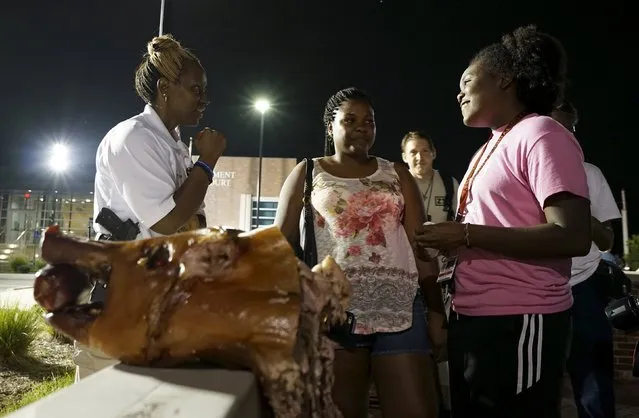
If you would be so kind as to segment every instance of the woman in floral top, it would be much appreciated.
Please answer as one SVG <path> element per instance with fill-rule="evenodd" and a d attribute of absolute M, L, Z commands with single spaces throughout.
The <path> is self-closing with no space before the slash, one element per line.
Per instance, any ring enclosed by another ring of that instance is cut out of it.
<path fill-rule="evenodd" d="M 429 334 L 436 348 L 442 346 L 445 340 L 443 307 L 440 292 L 434 278 L 437 274 L 437 266 L 423 252 L 416 257 L 412 249 L 414 230 L 426 221 L 417 185 L 405 166 L 370 156 L 369 151 L 374 142 L 376 131 L 373 106 L 369 98 L 358 89 L 350 88 L 336 93 L 327 103 L 324 118 L 327 134 L 326 157 L 314 159 L 312 203 L 314 211 L 316 241 L 319 259 L 331 254 L 343 269 L 354 289 L 349 309 L 356 317 L 355 333 L 339 341 L 340 347 L 336 351 L 334 397 L 345 418 L 366 418 L 371 374 L 376 386 L 384 417 L 437 417 L 437 400 Z M 302 162 L 290 174 L 281 191 L 276 222 L 292 244 L 299 242 L 299 227 L 305 178 L 306 163 Z M 425 291 L 429 318 L 427 329 L 424 302 L 420 287 Z M 335 152 L 331 155 L 330 144 Z"/>

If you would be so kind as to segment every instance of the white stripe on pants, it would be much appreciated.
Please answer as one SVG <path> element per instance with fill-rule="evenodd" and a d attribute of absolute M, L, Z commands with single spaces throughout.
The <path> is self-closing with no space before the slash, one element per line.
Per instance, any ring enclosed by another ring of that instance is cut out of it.
<path fill-rule="evenodd" d="M 527 314 L 523 316 L 523 323 L 518 345 L 517 358 L 517 394 L 521 393 L 524 389 L 529 389 L 535 383 L 539 381 L 541 377 L 542 351 L 543 343 L 543 314 Z"/>

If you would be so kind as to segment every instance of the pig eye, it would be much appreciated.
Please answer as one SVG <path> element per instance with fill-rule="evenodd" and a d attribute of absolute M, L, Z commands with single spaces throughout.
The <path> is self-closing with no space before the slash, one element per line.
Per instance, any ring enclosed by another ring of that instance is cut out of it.
<path fill-rule="evenodd" d="M 144 251 L 143 256 L 138 262 L 138 264 L 144 264 L 146 268 L 152 270 L 164 267 L 170 263 L 172 259 L 172 248 L 168 243 L 163 243 L 162 245 L 151 247 L 147 247 Z"/>

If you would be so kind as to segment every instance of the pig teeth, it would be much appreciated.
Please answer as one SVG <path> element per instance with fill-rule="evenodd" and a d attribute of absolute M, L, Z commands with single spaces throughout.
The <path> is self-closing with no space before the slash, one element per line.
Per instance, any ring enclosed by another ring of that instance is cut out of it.
<path fill-rule="evenodd" d="M 87 288 L 83 291 L 82 291 L 76 300 L 76 305 L 82 305 L 88 303 L 90 303 L 92 291 L 93 291 L 93 288 Z"/>
<path fill-rule="evenodd" d="M 336 261 L 330 256 L 326 256 L 320 263 L 313 266 L 311 270 L 313 273 L 326 275 L 331 276 L 336 267 Z"/>
<path fill-rule="evenodd" d="M 99 281 L 103 282 L 105 284 L 109 282 L 111 271 L 111 266 L 109 265 L 104 265 L 100 267 L 100 272 Z"/>

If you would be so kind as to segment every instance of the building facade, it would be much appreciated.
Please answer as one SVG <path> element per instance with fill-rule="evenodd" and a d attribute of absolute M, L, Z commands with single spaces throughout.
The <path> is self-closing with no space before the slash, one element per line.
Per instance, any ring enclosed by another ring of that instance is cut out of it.
<path fill-rule="evenodd" d="M 259 226 L 269 225 L 273 223 L 278 202 L 279 193 L 284 182 L 297 163 L 295 159 L 289 158 L 263 158 L 260 204 L 257 208 L 257 182 L 259 167 L 259 159 L 247 157 L 222 157 L 217 163 L 213 182 L 209 188 L 205 200 L 205 210 L 208 226 L 222 226 L 244 230 L 249 230 L 257 227 L 257 217 L 259 209 Z"/>
<path fill-rule="evenodd" d="M 58 224 L 65 233 L 86 237 L 90 236 L 93 211 L 93 192 L 77 193 L 67 193 L 35 191 L 30 190 L 24 191 L 13 191 L 0 191 L 0 243 L 31 244 L 38 243 L 42 231 L 49 225 Z"/>
<path fill-rule="evenodd" d="M 11 258 L 21 257 L 34 262 L 38 257 L 38 247 L 43 232 L 49 225 L 58 224 L 66 234 L 87 238 L 92 235 L 93 195 L 91 191 L 79 192 L 73 192 L 26 190 L 0 190 L 0 270 L 5 270 L 2 265 L 8 263 Z"/>
<path fill-rule="evenodd" d="M 38 258 L 38 246 L 43 232 L 48 225 L 58 224 L 64 233 L 84 238 L 93 237 L 93 193 L 90 185 L 83 186 L 84 191 L 40 190 L 0 190 L 0 269 L 6 270 L 6 265 L 12 257 L 21 256 L 30 260 Z M 221 157 L 217 164 L 214 179 L 205 196 L 205 212 L 208 226 L 223 226 L 236 229 L 247 230 L 257 227 L 257 182 L 259 167 L 259 159 L 247 157 Z M 263 158 L 261 194 L 259 208 L 259 226 L 269 225 L 273 223 L 280 190 L 285 180 L 296 164 L 296 159 L 278 158 Z"/>

